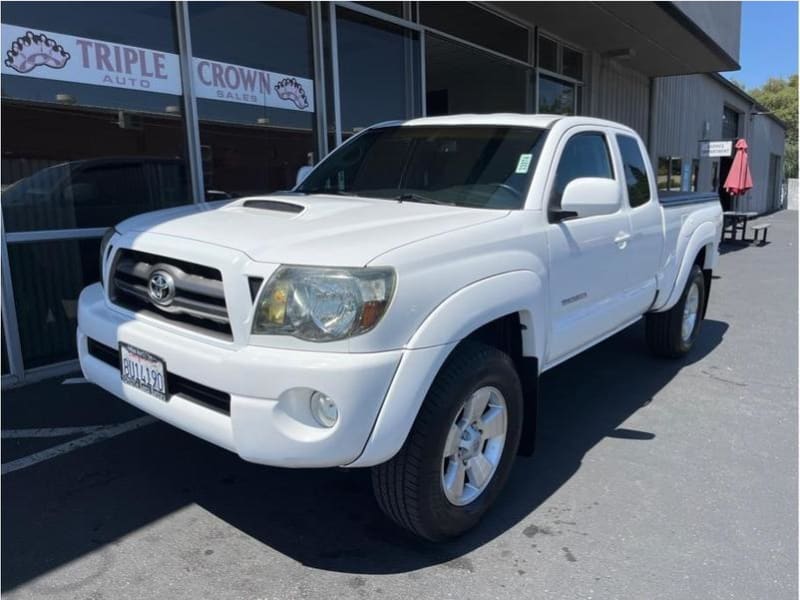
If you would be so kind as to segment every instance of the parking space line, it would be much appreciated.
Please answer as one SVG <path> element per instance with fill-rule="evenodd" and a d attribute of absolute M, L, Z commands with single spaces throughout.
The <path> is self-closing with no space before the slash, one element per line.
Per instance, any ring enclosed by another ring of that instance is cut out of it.
<path fill-rule="evenodd" d="M 81 434 L 87 434 L 111 426 L 107 425 L 99 425 L 95 426 L 62 427 L 50 428 L 38 428 L 20 429 L 2 430 L 0 436 L 4 439 L 21 439 L 58 437 Z"/>
<path fill-rule="evenodd" d="M 23 469 L 83 447 L 132 431 L 157 421 L 154 417 L 144 416 L 118 425 L 103 427 L 80 438 L 54 446 L 19 459 L 3 464 L 0 473 L 4 475 Z"/>

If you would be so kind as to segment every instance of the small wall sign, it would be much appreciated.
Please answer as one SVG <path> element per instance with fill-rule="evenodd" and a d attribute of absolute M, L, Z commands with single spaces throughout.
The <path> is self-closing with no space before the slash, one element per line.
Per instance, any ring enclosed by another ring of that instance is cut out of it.
<path fill-rule="evenodd" d="M 727 157 L 731 156 L 733 147 L 733 141 L 729 140 L 724 141 L 700 141 L 700 156 L 713 158 L 716 157 Z"/>

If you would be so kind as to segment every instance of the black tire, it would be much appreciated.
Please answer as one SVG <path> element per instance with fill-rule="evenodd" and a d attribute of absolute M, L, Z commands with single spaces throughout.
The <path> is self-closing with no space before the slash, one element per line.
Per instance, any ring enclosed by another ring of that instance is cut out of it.
<path fill-rule="evenodd" d="M 469 340 L 458 346 L 447 360 L 435 379 L 421 407 L 411 431 L 399 453 L 386 463 L 373 467 L 372 474 L 373 489 L 379 506 L 396 524 L 427 540 L 440 541 L 457 536 L 475 526 L 494 501 L 506 482 L 518 447 L 522 429 L 523 399 L 521 384 L 511 358 L 495 348 Z M 485 386 L 493 386 L 502 393 L 506 402 L 507 424 L 505 443 L 494 474 L 478 497 L 468 504 L 459 507 L 447 500 L 442 483 L 442 459 L 448 434 L 465 401 L 478 389 Z"/>
<path fill-rule="evenodd" d="M 646 317 L 645 327 L 647 343 L 654 354 L 661 357 L 672 358 L 679 358 L 687 354 L 692 348 L 701 328 L 703 318 L 707 292 L 703 273 L 699 265 L 694 265 L 691 271 L 680 299 L 672 309 L 659 313 L 649 313 Z M 691 333 L 688 338 L 684 338 L 682 331 L 684 310 L 689 292 L 695 284 L 698 288 L 699 296 L 695 323 Z"/>

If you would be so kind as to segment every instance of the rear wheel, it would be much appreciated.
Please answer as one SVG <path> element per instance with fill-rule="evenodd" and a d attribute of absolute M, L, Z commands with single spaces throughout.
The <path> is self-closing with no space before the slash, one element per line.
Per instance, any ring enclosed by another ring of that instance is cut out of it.
<path fill-rule="evenodd" d="M 474 342 L 465 342 L 455 350 L 435 379 L 406 441 L 399 453 L 388 462 L 373 468 L 373 488 L 380 507 L 393 521 L 421 537 L 435 541 L 457 536 L 475 525 L 492 504 L 507 480 L 521 434 L 523 400 L 520 382 L 511 358 L 495 348 Z"/>
<path fill-rule="evenodd" d="M 646 336 L 649 347 L 658 356 L 673 358 L 684 356 L 692 348 L 701 327 L 706 299 L 706 288 L 703 273 L 698 265 L 694 265 L 691 271 L 681 298 L 675 306 L 669 310 L 661 313 L 651 313 L 646 316 Z"/>

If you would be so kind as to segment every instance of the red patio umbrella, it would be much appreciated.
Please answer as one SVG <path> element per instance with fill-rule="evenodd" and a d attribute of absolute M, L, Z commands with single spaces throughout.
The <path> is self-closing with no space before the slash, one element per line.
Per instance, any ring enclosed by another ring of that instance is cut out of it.
<path fill-rule="evenodd" d="M 744 139 L 740 139 L 735 143 L 736 153 L 729 172 L 723 186 L 724 190 L 728 193 L 734 196 L 738 196 L 742 195 L 753 187 L 748 161 L 747 144 Z"/>

